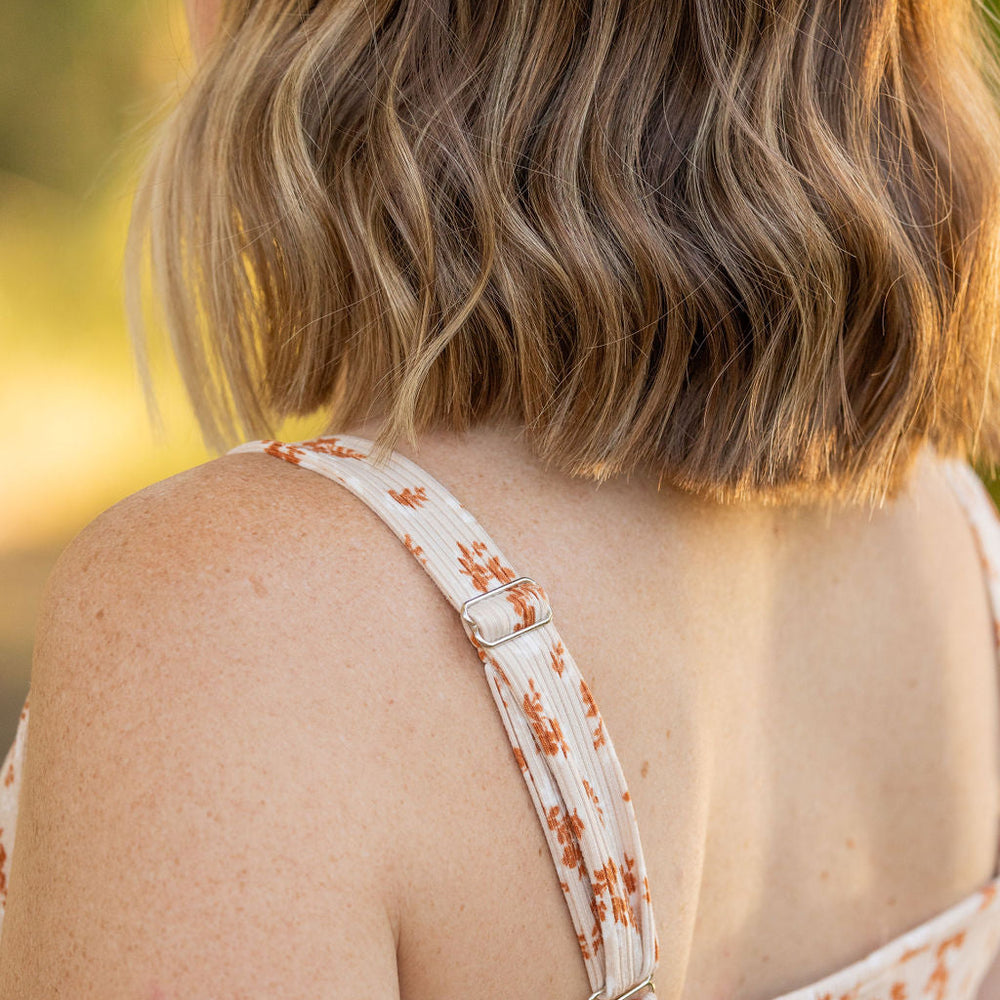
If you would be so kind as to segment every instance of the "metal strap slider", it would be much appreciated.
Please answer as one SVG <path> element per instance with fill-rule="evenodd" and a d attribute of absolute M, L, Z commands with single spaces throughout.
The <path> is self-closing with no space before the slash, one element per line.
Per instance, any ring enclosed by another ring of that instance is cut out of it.
<path fill-rule="evenodd" d="M 648 986 L 651 992 L 655 993 L 655 986 L 653 980 L 653 973 L 652 973 L 642 982 L 611 1000 L 627 1000 Z M 597 1000 L 603 991 L 599 990 L 592 994 L 589 1000 Z"/>
<path fill-rule="evenodd" d="M 537 590 L 538 586 L 533 580 L 527 577 L 518 577 L 510 582 L 469 599 L 461 605 L 461 619 L 471 627 L 473 637 L 477 643 L 487 647 L 495 646 L 547 624 L 552 620 L 552 610 L 549 606 L 547 614 L 530 624 L 513 630 L 497 639 L 487 641 L 482 635 L 479 628 L 479 623 L 470 616 L 469 609 L 480 601 L 523 584 L 529 584 Z"/>

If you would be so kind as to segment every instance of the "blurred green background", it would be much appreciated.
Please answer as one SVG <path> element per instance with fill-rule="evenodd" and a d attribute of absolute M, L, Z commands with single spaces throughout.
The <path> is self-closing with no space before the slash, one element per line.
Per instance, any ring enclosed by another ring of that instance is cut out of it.
<path fill-rule="evenodd" d="M 172 367 L 161 365 L 160 393 L 166 433 L 155 438 L 134 372 L 123 318 L 120 267 L 132 189 L 151 119 L 183 89 L 191 64 L 181 0 L 4 0 L 0 9 L 0 423 L 8 432 L 0 440 L 0 757 L 9 745 L 28 684 L 33 631 L 42 585 L 61 549 L 81 528 L 109 505 L 149 484 L 208 459 Z"/>

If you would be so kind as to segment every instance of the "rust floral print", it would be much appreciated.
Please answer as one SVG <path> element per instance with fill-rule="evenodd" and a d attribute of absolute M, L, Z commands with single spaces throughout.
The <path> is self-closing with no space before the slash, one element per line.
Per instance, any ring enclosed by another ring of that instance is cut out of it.
<path fill-rule="evenodd" d="M 461 541 L 456 542 L 459 552 L 458 561 L 461 572 L 469 577 L 477 591 L 484 593 L 490 589 L 491 581 L 496 581 L 502 584 L 509 583 L 515 579 L 515 574 L 510 568 L 502 565 L 499 556 L 490 554 L 488 547 L 483 541 L 474 540 L 469 547 Z"/>
<path fill-rule="evenodd" d="M 412 507 L 419 507 L 428 501 L 424 487 L 418 487 L 414 490 L 407 487 L 402 492 L 398 492 L 392 489 L 388 491 L 390 497 L 397 502 L 404 505 Z"/>
<path fill-rule="evenodd" d="M 513 759 L 526 784 L 552 856 L 595 1000 L 611 1000 L 649 980 L 660 962 L 650 888 L 631 795 L 595 696 L 556 631 L 546 590 L 534 580 L 524 581 L 465 507 L 425 471 L 397 453 L 382 467 L 366 460 L 373 443 L 342 434 L 293 443 L 269 440 L 248 442 L 232 452 L 261 452 L 326 477 L 352 492 L 382 518 L 459 613 L 456 618 L 473 647 L 510 741 Z M 972 1000 L 1000 945 L 1000 871 L 991 881 L 955 905 L 848 966 L 774 1000 Z M 994 630 L 1000 643 L 1000 516 L 982 484 L 968 463 L 942 459 L 945 472 L 973 527 L 993 610 Z M 27 700 L 0 774 L 0 918 L 9 878 L 28 716 Z M 648 987 L 632 996 L 642 1000 L 652 995 Z M 500 636 L 489 646 L 483 636 Z"/>

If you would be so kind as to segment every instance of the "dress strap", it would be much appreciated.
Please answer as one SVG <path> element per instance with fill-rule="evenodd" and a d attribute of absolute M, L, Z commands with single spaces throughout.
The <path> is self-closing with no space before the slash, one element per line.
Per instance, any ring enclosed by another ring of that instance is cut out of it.
<path fill-rule="evenodd" d="M 372 509 L 402 541 L 460 615 L 460 621 L 478 655 L 547 840 L 575 928 L 593 992 L 590 1000 L 637 1000 L 651 990 L 659 952 L 645 864 L 631 798 L 609 734 L 587 684 L 556 631 L 546 591 L 536 581 L 518 574 L 469 511 L 419 466 L 395 452 L 381 465 L 368 458 L 374 443 L 349 434 L 291 443 L 267 440 L 244 443 L 229 453 L 262 452 L 323 475 L 347 488 Z"/>
<path fill-rule="evenodd" d="M 967 461 L 955 458 L 947 458 L 942 463 L 945 475 L 966 514 L 970 526 L 982 569 L 991 611 L 994 648 L 997 657 L 998 673 L 1000 673 L 1000 513 L 991 495 L 975 470 Z M 1000 877 L 1000 841 L 998 847 L 993 877 Z"/>
<path fill-rule="evenodd" d="M 22 705 L 14 739 L 7 751 L 0 769 L 0 932 L 6 907 L 6 899 L 17 827 L 19 799 L 23 769 L 28 726 L 30 691 Z"/>

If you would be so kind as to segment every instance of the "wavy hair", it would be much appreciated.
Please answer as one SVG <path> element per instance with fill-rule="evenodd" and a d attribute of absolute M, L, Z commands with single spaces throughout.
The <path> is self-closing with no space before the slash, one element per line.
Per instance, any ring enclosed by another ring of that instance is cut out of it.
<path fill-rule="evenodd" d="M 680 489 L 718 501 L 788 502 L 826 497 L 877 504 L 897 494 L 922 445 L 994 464 L 1000 456 L 999 369 L 993 355 L 1000 313 L 1000 127 L 997 48 L 986 7 L 974 0 L 324 0 L 224 0 L 221 27 L 158 137 L 136 197 L 127 251 L 128 305 L 138 366 L 150 394 L 146 293 L 149 282 L 206 442 L 221 450 L 245 436 L 273 436 L 279 419 L 321 413 L 330 431 L 378 417 L 377 457 L 429 427 L 465 428 L 496 418 L 518 421 L 534 454 L 569 475 L 602 480 L 644 468 Z"/>

